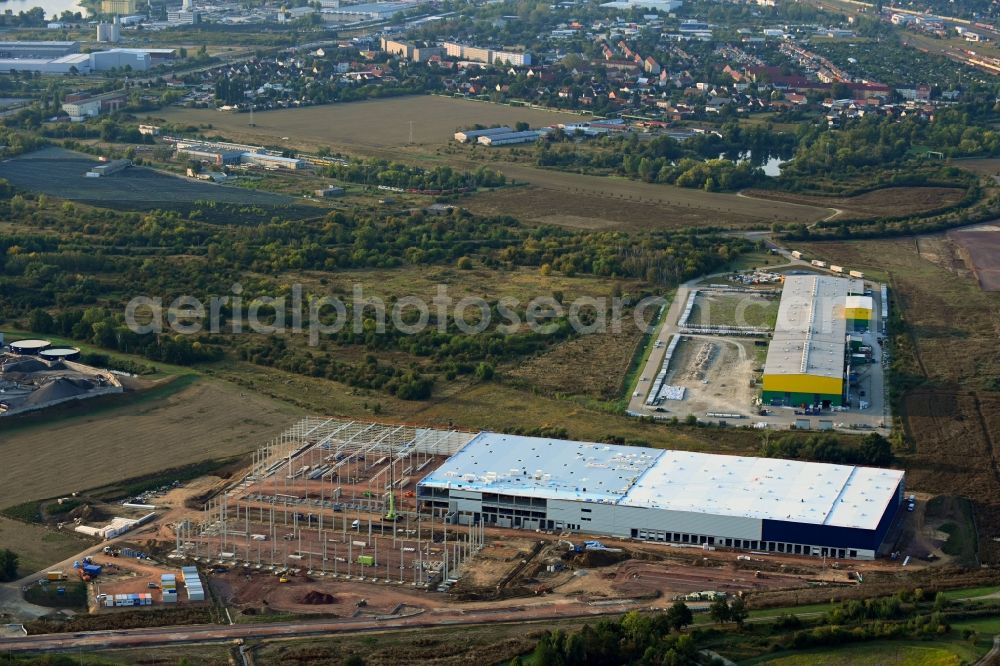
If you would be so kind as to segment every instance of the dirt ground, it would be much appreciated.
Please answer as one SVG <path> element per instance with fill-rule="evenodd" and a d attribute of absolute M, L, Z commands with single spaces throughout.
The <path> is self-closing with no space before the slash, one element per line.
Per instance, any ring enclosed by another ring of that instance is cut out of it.
<path fill-rule="evenodd" d="M 964 189 L 949 187 L 891 187 L 877 190 L 851 197 L 834 197 L 812 196 L 763 190 L 746 190 L 744 195 L 779 201 L 834 208 L 841 211 L 836 217 L 864 219 L 886 216 L 900 216 L 920 213 L 950 206 L 961 200 L 965 193 Z"/>
<path fill-rule="evenodd" d="M 162 574 L 171 573 L 177 575 L 178 601 L 169 607 L 177 607 L 183 605 L 203 605 L 211 602 L 192 602 L 188 600 L 187 595 L 179 567 L 173 567 L 155 564 L 142 560 L 104 555 L 99 555 L 92 558 L 96 564 L 102 565 L 104 569 L 92 586 L 92 598 L 98 594 L 109 594 L 148 593 L 152 595 L 153 605 L 145 608 L 162 608 L 162 591 L 159 587 Z M 112 612 L 117 609 L 101 606 L 99 612 Z M 157 589 L 148 587 L 150 583 L 157 584 Z"/>
<path fill-rule="evenodd" d="M 3 433 L 5 463 L 0 471 L 0 506 L 9 506 L 20 502 L 66 494 L 190 463 L 249 451 L 279 432 L 296 413 L 295 409 L 223 382 L 202 379 L 165 399 L 108 409 L 93 415 L 37 424 Z"/>
<path fill-rule="evenodd" d="M 795 576 L 761 572 L 759 578 L 755 571 L 737 569 L 733 564 L 708 567 L 700 567 L 672 564 L 668 565 L 629 561 L 622 565 L 614 574 L 613 588 L 621 595 L 636 595 L 649 594 L 650 590 L 657 590 L 665 600 L 693 592 L 718 591 L 733 595 L 767 589 L 774 589 L 802 586 L 802 578 Z"/>
<path fill-rule="evenodd" d="M 663 404 L 664 409 L 681 417 L 691 413 L 703 419 L 707 412 L 746 413 L 750 410 L 755 392 L 749 381 L 753 378 L 754 360 L 751 342 L 729 338 L 702 336 L 683 336 L 673 355 L 666 378 L 666 384 L 686 387 L 685 398 L 680 401 L 667 400 Z"/>
<path fill-rule="evenodd" d="M 920 257 L 962 278 L 974 279 L 974 273 L 967 265 L 959 244 L 953 241 L 948 234 L 935 234 L 937 235 L 921 236 L 916 239 L 917 250 Z"/>
<path fill-rule="evenodd" d="M 960 256 L 964 259 L 967 266 L 971 269 L 983 291 L 994 292 L 1000 291 L 1000 226 L 993 224 L 987 224 L 953 230 L 947 233 L 947 238 L 958 246 Z"/>
<path fill-rule="evenodd" d="M 523 558 L 530 554 L 533 540 L 525 539 L 506 539 L 502 541 L 487 544 L 470 562 L 466 567 L 464 576 L 460 580 L 460 584 L 475 588 L 482 588 L 495 586 L 520 563 Z"/>

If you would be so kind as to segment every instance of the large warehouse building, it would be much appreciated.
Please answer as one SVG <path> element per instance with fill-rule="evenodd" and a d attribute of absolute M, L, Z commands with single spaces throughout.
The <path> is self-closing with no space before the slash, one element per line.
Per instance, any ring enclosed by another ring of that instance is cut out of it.
<path fill-rule="evenodd" d="M 849 299 L 866 298 L 853 295 L 863 293 L 863 281 L 854 279 L 816 275 L 790 275 L 785 278 L 774 334 L 768 349 L 764 370 L 762 400 L 765 404 L 789 406 L 814 405 L 826 408 L 844 405 L 846 347 L 848 326 L 847 309 Z M 859 308 L 851 309 L 852 316 L 862 316 Z M 872 299 L 868 298 L 869 318 Z"/>
<path fill-rule="evenodd" d="M 776 459 L 752 458 L 486 433 L 480 433 L 416 486 L 421 506 L 462 525 L 481 521 L 491 526 L 533 529 L 565 530 L 654 541 L 842 558 L 874 559 L 900 506 L 905 488 L 903 471 Z"/>

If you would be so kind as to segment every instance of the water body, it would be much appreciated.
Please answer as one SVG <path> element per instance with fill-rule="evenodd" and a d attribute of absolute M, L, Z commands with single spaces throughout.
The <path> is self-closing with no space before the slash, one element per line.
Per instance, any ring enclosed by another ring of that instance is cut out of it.
<path fill-rule="evenodd" d="M 769 177 L 776 177 L 781 175 L 781 166 L 789 161 L 773 155 L 767 155 L 765 159 L 755 158 L 751 151 L 747 151 L 736 154 L 721 153 L 718 159 L 727 159 L 737 163 L 742 162 L 749 162 L 754 166 L 760 167 L 765 175 Z"/>
<path fill-rule="evenodd" d="M 79 12 L 85 17 L 89 14 L 87 8 L 79 4 L 77 0 L 0 0 L 0 11 L 11 11 L 14 15 L 22 12 L 26 12 L 35 7 L 41 7 L 45 12 L 46 19 L 52 19 L 53 15 L 57 16 L 61 15 L 64 11 Z"/>

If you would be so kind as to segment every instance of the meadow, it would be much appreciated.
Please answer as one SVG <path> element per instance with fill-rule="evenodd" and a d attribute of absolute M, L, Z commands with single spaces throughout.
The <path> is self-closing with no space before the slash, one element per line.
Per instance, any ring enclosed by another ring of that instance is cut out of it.
<path fill-rule="evenodd" d="M 830 210 L 812 205 L 761 200 L 612 177 L 593 176 L 543 169 L 513 158 L 514 152 L 525 147 L 489 149 L 479 146 L 456 149 L 452 139 L 455 131 L 475 125 L 512 124 L 523 121 L 534 127 L 587 120 L 587 116 L 436 96 L 415 96 L 257 113 L 251 128 L 247 116 L 202 109 L 171 108 L 158 112 L 155 121 L 196 129 L 207 136 L 221 136 L 230 140 L 277 145 L 312 153 L 323 147 L 349 155 L 413 163 L 426 167 L 445 165 L 469 171 L 484 165 L 503 173 L 508 179 L 531 187 L 484 192 L 462 200 L 461 205 L 479 214 L 509 214 L 528 222 L 586 229 L 646 230 L 706 226 L 731 227 L 768 226 L 773 222 L 813 222 L 829 215 Z"/>

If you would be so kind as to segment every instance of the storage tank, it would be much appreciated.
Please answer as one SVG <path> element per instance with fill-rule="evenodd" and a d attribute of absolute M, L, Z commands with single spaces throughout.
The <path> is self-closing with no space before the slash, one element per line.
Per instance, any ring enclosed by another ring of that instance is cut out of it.
<path fill-rule="evenodd" d="M 16 354 L 29 355 L 37 355 L 42 351 L 49 348 L 51 344 L 50 341 L 38 339 L 27 339 L 10 343 L 10 350 Z"/>
<path fill-rule="evenodd" d="M 63 360 L 74 361 L 80 358 L 80 350 L 76 348 L 66 347 L 61 347 L 59 348 L 52 348 L 41 351 L 39 355 L 43 358 L 50 361 L 59 361 Z"/>

